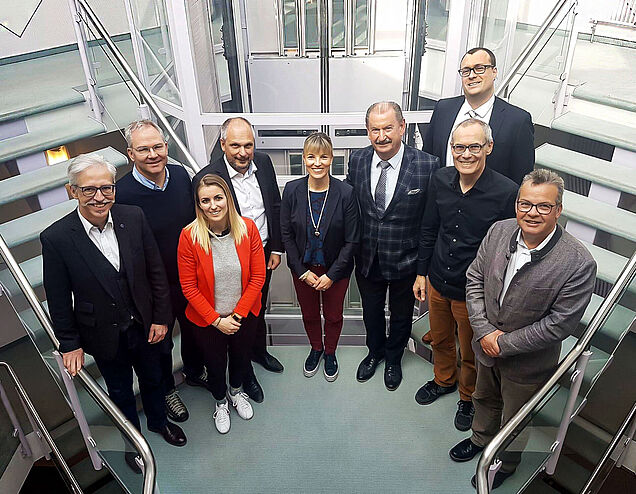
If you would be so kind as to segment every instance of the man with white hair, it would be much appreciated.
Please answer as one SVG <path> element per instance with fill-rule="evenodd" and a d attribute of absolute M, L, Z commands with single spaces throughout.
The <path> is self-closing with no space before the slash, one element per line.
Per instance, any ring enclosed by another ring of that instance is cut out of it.
<path fill-rule="evenodd" d="M 142 210 L 137 207 L 115 204 L 115 167 L 99 156 L 81 155 L 72 160 L 68 170 L 69 183 L 66 188 L 78 202 L 78 208 L 54 223 L 41 233 L 45 288 L 50 315 L 66 369 L 74 377 L 84 365 L 84 352 L 92 355 L 106 383 L 110 397 L 128 419 L 141 431 L 133 388 L 133 368 L 138 377 L 142 401 L 149 431 L 160 433 L 170 445 L 184 446 L 187 438 L 181 428 L 167 420 L 161 383 L 159 343 L 165 336 L 172 317 L 168 284 L 160 253 Z"/>

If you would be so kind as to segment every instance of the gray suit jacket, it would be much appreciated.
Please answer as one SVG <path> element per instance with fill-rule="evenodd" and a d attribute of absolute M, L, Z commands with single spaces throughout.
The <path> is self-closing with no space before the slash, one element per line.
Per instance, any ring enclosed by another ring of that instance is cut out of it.
<path fill-rule="evenodd" d="M 480 364 L 491 367 L 495 364 L 510 379 L 517 382 L 536 383 L 544 381 L 554 370 L 558 363 L 562 341 L 574 332 L 590 300 L 594 286 L 596 273 L 596 264 L 588 250 L 576 239 L 559 226 L 549 243 L 539 251 L 533 252 L 531 262 L 522 267 L 512 280 L 500 307 L 499 300 L 509 259 L 516 248 L 519 228 L 514 218 L 494 223 L 480 246 L 476 258 L 467 270 L 466 302 L 473 333 L 473 349 Z M 496 359 L 486 356 L 478 340 L 497 329 L 506 333 L 498 338 L 500 354 Z"/>

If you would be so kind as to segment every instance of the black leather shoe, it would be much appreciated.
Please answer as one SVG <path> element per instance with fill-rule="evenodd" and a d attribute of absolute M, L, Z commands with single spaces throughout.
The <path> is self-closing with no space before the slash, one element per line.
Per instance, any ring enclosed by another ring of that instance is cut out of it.
<path fill-rule="evenodd" d="M 495 489 L 501 486 L 504 481 L 515 472 L 511 472 L 509 473 L 500 471 L 495 474 L 493 481 L 492 489 Z M 471 483 L 474 488 L 477 488 L 476 483 L 476 477 L 474 474 L 471 479 Z"/>
<path fill-rule="evenodd" d="M 251 399 L 257 403 L 261 403 L 264 399 L 264 395 L 263 390 L 257 380 L 255 376 L 251 376 L 251 378 L 245 379 L 243 383 L 243 391 L 248 394 Z"/>
<path fill-rule="evenodd" d="M 357 371 L 356 377 L 359 382 L 365 382 L 369 380 L 374 374 L 377 366 L 385 359 L 381 358 L 378 358 L 368 355 L 359 365 Z"/>
<path fill-rule="evenodd" d="M 384 375 L 384 381 L 386 388 L 390 391 L 396 390 L 399 386 L 402 380 L 402 373 L 400 364 L 388 364 L 388 362 L 385 366 Z"/>
<path fill-rule="evenodd" d="M 137 474 L 141 474 L 142 472 L 138 462 L 136 461 L 138 457 L 141 463 L 141 457 L 134 452 L 125 452 L 125 461 L 129 467 L 133 472 Z"/>
<path fill-rule="evenodd" d="M 456 413 L 454 421 L 454 425 L 456 429 L 465 432 L 471 428 L 474 414 L 474 407 L 471 400 L 458 400 L 458 409 Z"/>
<path fill-rule="evenodd" d="M 417 392 L 415 396 L 416 402 L 421 405 L 427 405 L 433 403 L 436 399 L 445 394 L 453 393 L 457 388 L 457 384 L 447 387 L 439 386 L 433 379 L 424 384 Z"/>
<path fill-rule="evenodd" d="M 188 385 L 193 386 L 198 386 L 207 388 L 208 384 L 207 378 L 208 378 L 205 368 L 200 375 L 195 375 L 185 374 L 185 381 Z"/>
<path fill-rule="evenodd" d="M 484 448 L 476 445 L 468 438 L 455 445 L 449 452 L 449 455 L 452 460 L 458 462 L 464 462 L 469 461 L 482 451 Z"/>
<path fill-rule="evenodd" d="M 267 370 L 271 372 L 278 373 L 283 373 L 284 368 L 278 359 L 266 351 L 265 350 L 264 354 L 252 357 L 252 360 L 260 365 Z"/>
<path fill-rule="evenodd" d="M 182 401 L 176 390 L 174 390 L 165 396 L 166 412 L 169 419 L 173 421 L 181 423 L 186 421 L 189 417 L 189 413 L 185 405 Z"/>
<path fill-rule="evenodd" d="M 149 427 L 149 430 L 152 432 L 158 433 L 162 435 L 165 441 L 174 446 L 185 446 L 187 442 L 187 439 L 183 430 L 177 425 L 168 421 L 165 426 L 160 429 L 154 429 Z"/>

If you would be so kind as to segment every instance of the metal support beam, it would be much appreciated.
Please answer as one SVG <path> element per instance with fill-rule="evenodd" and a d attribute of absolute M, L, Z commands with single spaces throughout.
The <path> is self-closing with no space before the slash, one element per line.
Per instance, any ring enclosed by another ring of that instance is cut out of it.
<path fill-rule="evenodd" d="M 329 42 L 330 37 L 329 32 L 330 26 L 329 21 L 329 0 L 320 0 L 319 5 L 319 30 L 320 52 L 320 76 L 321 98 L 321 113 L 329 113 L 329 95 L 330 89 L 329 66 L 329 55 L 330 51 Z M 328 125 L 322 123 L 321 131 L 328 134 Z"/>
<path fill-rule="evenodd" d="M 577 40 L 580 29 L 580 24 L 578 16 L 578 0 L 572 0 L 572 18 L 571 27 L 568 40 L 568 45 L 565 66 L 560 76 L 561 83 L 556 98 L 555 103 L 554 116 L 555 118 L 561 115 L 568 103 L 569 95 L 569 81 L 575 50 Z"/>
<path fill-rule="evenodd" d="M 545 466 L 545 470 L 548 475 L 553 475 L 562 449 L 566 434 L 575 412 L 576 399 L 578 395 L 583 379 L 584 373 L 592 353 L 588 350 L 581 354 L 576 363 L 575 369 L 571 377 L 571 383 L 568 398 L 556 436 L 553 451 Z"/>
<path fill-rule="evenodd" d="M 0 381 L 0 398 L 13 426 L 13 436 L 19 439 L 21 447 L 21 453 L 22 457 L 32 457 L 32 452 L 26 437 L 8 398 L 4 388 Z"/>

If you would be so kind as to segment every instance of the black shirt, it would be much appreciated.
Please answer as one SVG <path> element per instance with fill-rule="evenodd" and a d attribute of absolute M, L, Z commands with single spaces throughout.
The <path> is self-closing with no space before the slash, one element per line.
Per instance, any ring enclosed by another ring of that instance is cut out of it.
<path fill-rule="evenodd" d="M 445 297 L 457 300 L 465 300 L 466 271 L 476 256 L 480 244 L 492 224 L 500 220 L 514 217 L 518 185 L 511 180 L 497 172 L 486 167 L 474 186 L 464 194 L 459 186 L 459 174 L 454 167 L 444 167 L 435 172 L 430 182 L 426 207 L 421 226 L 417 269 L 418 275 L 428 275 L 432 286 Z"/>

